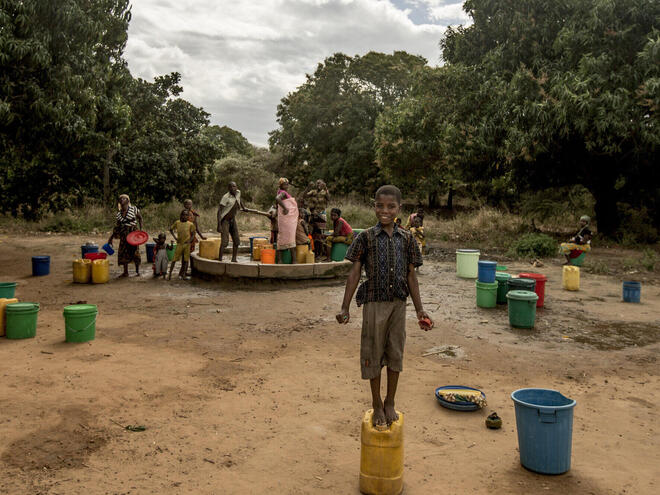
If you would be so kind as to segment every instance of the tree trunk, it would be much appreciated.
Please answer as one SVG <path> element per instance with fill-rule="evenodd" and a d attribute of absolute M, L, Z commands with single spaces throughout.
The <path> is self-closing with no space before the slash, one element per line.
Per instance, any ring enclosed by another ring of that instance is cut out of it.
<path fill-rule="evenodd" d="M 616 235 L 620 225 L 620 219 L 618 214 L 616 190 L 612 187 L 601 187 L 595 188 L 591 191 L 595 200 L 595 208 L 597 227 L 597 232 L 605 236 L 612 238 Z"/>
<path fill-rule="evenodd" d="M 453 200 L 454 190 L 452 186 L 449 187 L 447 202 L 447 209 L 449 210 L 453 210 Z"/>
<path fill-rule="evenodd" d="M 434 191 L 430 193 L 429 194 L 428 198 L 429 202 L 429 208 L 432 209 L 436 209 L 440 207 L 440 204 L 438 191 Z"/>
<path fill-rule="evenodd" d="M 114 147 L 111 147 L 107 153 L 106 159 L 103 164 L 103 201 L 105 206 L 108 206 L 110 203 L 110 164 L 116 151 Z"/>

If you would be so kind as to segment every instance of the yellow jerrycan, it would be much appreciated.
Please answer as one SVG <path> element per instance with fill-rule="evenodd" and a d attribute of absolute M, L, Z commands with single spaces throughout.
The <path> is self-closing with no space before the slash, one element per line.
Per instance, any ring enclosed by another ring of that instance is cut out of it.
<path fill-rule="evenodd" d="M 361 427 L 361 455 L 359 489 L 363 494 L 372 495 L 397 495 L 401 493 L 403 488 L 403 422 L 403 414 L 397 411 L 400 418 L 389 427 L 378 428 L 374 427 L 372 421 L 373 409 L 369 409 L 364 415 Z"/>
<path fill-rule="evenodd" d="M 5 335 L 6 323 L 6 306 L 20 301 L 16 298 L 0 298 L 0 337 L 3 337 Z"/>
<path fill-rule="evenodd" d="M 564 265 L 562 272 L 562 285 L 565 290 L 574 291 L 578 291 L 580 288 L 580 268 L 576 266 Z"/>
<path fill-rule="evenodd" d="M 91 277 L 92 261 L 88 259 L 77 259 L 72 262 L 73 276 L 73 282 L 85 284 L 91 282 Z"/>
<path fill-rule="evenodd" d="M 109 281 L 109 259 L 98 259 L 92 261 L 92 284 L 103 284 Z"/>
<path fill-rule="evenodd" d="M 297 263 L 306 263 L 306 256 L 309 251 L 309 246 L 308 244 L 305 244 L 301 245 L 297 245 L 296 248 L 296 253 Z"/>
<path fill-rule="evenodd" d="M 305 255 L 305 263 L 314 264 L 315 262 L 315 256 L 314 252 L 310 249 Z"/>
<path fill-rule="evenodd" d="M 217 260 L 219 256 L 220 239 L 216 238 L 210 238 L 212 239 L 200 240 L 199 243 L 199 256 L 206 259 Z"/>

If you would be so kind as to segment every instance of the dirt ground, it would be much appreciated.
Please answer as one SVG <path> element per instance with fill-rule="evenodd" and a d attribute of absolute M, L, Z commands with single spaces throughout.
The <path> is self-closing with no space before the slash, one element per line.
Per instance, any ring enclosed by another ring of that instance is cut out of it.
<path fill-rule="evenodd" d="M 343 284 L 237 286 L 203 281 L 167 282 L 142 276 L 90 287 L 71 284 L 71 262 L 86 239 L 104 243 L 103 237 L 55 236 L 14 237 L 0 235 L 0 281 L 19 281 L 18 298 L 41 303 L 36 339 L 12 341 L 0 338 L 0 494 L 255 494 L 358 493 L 360 421 L 370 402 L 367 382 L 360 381 L 358 356 L 361 315 L 353 304 L 350 325 L 342 327 L 333 321 L 343 293 Z M 580 293 L 562 291 L 560 259 L 533 270 L 549 275 L 545 309 L 539 311 L 535 330 L 511 330 L 504 307 L 488 310 L 475 308 L 474 282 L 456 278 L 453 259 L 429 261 L 419 274 L 424 302 L 438 325 L 426 334 L 415 325 L 413 308 L 410 304 L 405 369 L 400 378 L 397 408 L 405 414 L 405 493 L 561 494 L 660 494 L 660 362 L 660 284 L 656 276 L 644 280 L 641 305 L 621 303 L 621 276 L 582 275 Z M 525 387 L 553 388 L 575 400 L 572 469 L 562 476 L 541 476 L 520 467 L 511 391 Z M 99 305 L 96 340 L 83 344 L 65 344 L 62 307 L 81 301 Z M 479 387 L 487 394 L 488 408 L 477 412 L 454 412 L 438 406 L 433 389 L 449 383 Z M 49 277 L 31 278 L 30 257 L 41 253 L 53 256 Z M 483 419 L 494 409 L 505 421 L 502 431 L 486 430 Z M 508 262 L 511 273 L 532 270 L 528 264 Z M 121 425 L 145 425 L 146 432 L 128 432 Z M 437 346 L 448 346 L 445 352 L 423 356 Z"/>

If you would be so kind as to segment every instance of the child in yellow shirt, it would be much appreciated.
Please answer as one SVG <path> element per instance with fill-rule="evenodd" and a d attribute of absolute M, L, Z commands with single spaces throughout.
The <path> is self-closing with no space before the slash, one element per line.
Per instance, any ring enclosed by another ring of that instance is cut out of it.
<path fill-rule="evenodd" d="M 418 216 L 414 216 L 412 224 L 410 231 L 413 236 L 418 243 L 420 247 L 422 254 L 426 253 L 425 252 L 425 245 L 426 245 L 424 232 L 424 228 L 422 225 L 422 219 Z"/>
<path fill-rule="evenodd" d="M 177 245 L 173 259 L 169 271 L 168 280 L 171 280 L 171 276 L 177 261 L 182 260 L 182 265 L 179 274 L 179 279 L 188 280 L 191 278 L 186 276 L 188 266 L 190 258 L 190 248 L 191 242 L 196 231 L 195 225 L 188 220 L 189 214 L 187 210 L 183 210 L 180 215 L 180 219 L 173 224 L 169 231 L 176 241 Z"/>

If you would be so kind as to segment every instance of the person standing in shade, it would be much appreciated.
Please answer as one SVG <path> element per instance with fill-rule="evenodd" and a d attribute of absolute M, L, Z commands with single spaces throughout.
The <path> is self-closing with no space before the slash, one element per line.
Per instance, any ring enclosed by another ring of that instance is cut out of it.
<path fill-rule="evenodd" d="M 217 220 L 217 230 L 221 235 L 221 244 L 219 252 L 219 260 L 222 261 L 223 257 L 223 253 L 229 242 L 230 235 L 232 239 L 232 257 L 231 262 L 237 262 L 237 255 L 240 242 L 240 238 L 236 216 L 239 210 L 244 211 L 249 211 L 244 206 L 241 200 L 241 193 L 234 181 L 228 183 L 228 192 L 222 197 L 218 211 Z"/>

